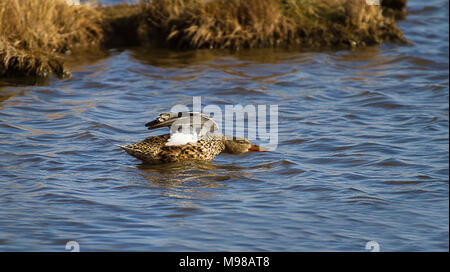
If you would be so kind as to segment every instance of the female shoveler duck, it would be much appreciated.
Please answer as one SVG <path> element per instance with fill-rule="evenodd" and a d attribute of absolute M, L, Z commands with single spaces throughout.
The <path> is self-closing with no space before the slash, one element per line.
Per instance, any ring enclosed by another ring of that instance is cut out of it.
<path fill-rule="evenodd" d="M 154 164 L 159 163 L 178 162 L 192 160 L 210 161 L 222 152 L 234 154 L 239 154 L 250 151 L 269 151 L 261 147 L 251 144 L 246 138 L 227 138 L 225 135 L 210 133 L 218 129 L 217 124 L 208 116 L 202 113 L 196 112 L 173 112 L 169 113 L 163 113 L 156 119 L 144 125 L 150 130 L 163 127 L 171 127 L 171 134 L 162 135 L 149 137 L 142 141 L 124 146 L 118 145 L 129 154 L 145 162 Z"/>

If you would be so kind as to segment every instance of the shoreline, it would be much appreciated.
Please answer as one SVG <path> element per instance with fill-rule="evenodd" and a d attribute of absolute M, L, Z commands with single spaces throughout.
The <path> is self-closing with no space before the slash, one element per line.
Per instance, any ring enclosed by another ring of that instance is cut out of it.
<path fill-rule="evenodd" d="M 212 0 L 162 0 L 150 2 L 142 1 L 135 4 L 120 4 L 107 6 L 81 5 L 70 5 L 64 0 L 6 0 L 0 6 L 0 77 L 34 77 L 45 78 L 52 74 L 62 78 L 72 76 L 65 64 L 66 59 L 76 56 L 99 54 L 110 48 L 131 46 L 162 47 L 178 50 L 189 49 L 215 49 L 236 51 L 241 49 L 297 47 L 302 49 L 349 48 L 364 47 L 388 42 L 407 43 L 402 31 L 396 26 L 395 20 L 404 18 L 406 11 L 406 0 L 387 0 L 381 1 L 382 6 L 368 6 L 364 0 Z"/>

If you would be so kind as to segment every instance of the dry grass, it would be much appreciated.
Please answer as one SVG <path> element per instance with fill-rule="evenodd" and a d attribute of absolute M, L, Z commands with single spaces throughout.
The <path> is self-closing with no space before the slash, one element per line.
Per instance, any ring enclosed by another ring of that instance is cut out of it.
<path fill-rule="evenodd" d="M 102 30 L 99 23 L 100 13 L 91 6 L 70 6 L 63 0 L 1 0 L 0 5 L 0 76 L 29 75 L 45 76 L 52 72 L 62 76 L 67 73 L 63 63 L 62 55 L 99 47 L 102 36 Z"/>
<path fill-rule="evenodd" d="M 198 0 L 154 0 L 141 2 L 144 18 L 148 31 L 148 36 L 161 41 L 164 45 L 179 48 L 229 48 L 233 49 L 277 46 L 295 44 L 305 47 L 356 46 L 375 44 L 387 41 L 403 41 L 402 33 L 396 26 L 392 19 L 384 17 L 380 7 L 367 5 L 364 0 L 212 0 L 208 1 Z"/>
<path fill-rule="evenodd" d="M 383 10 L 378 6 L 371 6 L 366 4 L 364 0 L 313 0 L 309 1 L 293 0 L 285 0 L 282 5 L 287 15 L 297 23 L 297 32 L 299 41 L 303 46 L 314 47 L 330 47 L 341 46 L 348 47 L 372 45 L 392 41 L 400 42 L 404 40 L 402 32 L 398 29 L 393 19 L 385 17 L 382 15 Z"/>
<path fill-rule="evenodd" d="M 279 1 L 271 0 L 214 0 L 210 1 L 196 0 L 161 0 L 143 4 L 143 12 L 151 37 L 156 38 L 171 46 L 179 48 L 227 48 L 238 49 L 244 47 L 267 47 L 276 46 L 295 36 L 295 26 L 290 19 L 283 15 L 279 7 Z"/>

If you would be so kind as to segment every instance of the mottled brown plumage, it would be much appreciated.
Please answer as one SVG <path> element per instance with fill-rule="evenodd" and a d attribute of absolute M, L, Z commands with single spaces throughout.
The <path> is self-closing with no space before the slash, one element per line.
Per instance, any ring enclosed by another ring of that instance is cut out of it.
<path fill-rule="evenodd" d="M 149 137 L 140 142 L 124 146 L 119 146 L 122 148 L 129 154 L 139 159 L 149 163 L 162 163 L 183 161 L 190 160 L 196 160 L 209 161 L 213 159 L 225 149 L 225 137 L 222 135 L 212 134 L 208 134 L 199 139 L 198 143 L 190 143 L 183 145 L 179 145 L 167 146 L 165 145 L 170 137 L 170 134 Z"/>
<path fill-rule="evenodd" d="M 170 134 L 149 137 L 142 141 L 124 146 L 119 146 L 129 154 L 145 162 L 154 164 L 159 163 L 178 162 L 192 160 L 210 161 L 222 152 L 238 154 L 250 151 L 267 151 L 260 147 L 252 144 L 245 138 L 236 138 L 228 139 L 223 135 L 208 132 L 200 134 L 197 142 L 189 142 L 185 144 L 176 145 L 168 144 Z M 176 122 L 181 123 L 192 123 L 195 117 L 199 118 L 201 127 L 200 132 L 213 131 L 217 129 L 217 124 L 208 116 L 202 113 L 194 112 L 173 112 L 161 114 L 157 119 L 146 124 L 147 129 L 154 129 L 169 126 L 173 127 Z"/>

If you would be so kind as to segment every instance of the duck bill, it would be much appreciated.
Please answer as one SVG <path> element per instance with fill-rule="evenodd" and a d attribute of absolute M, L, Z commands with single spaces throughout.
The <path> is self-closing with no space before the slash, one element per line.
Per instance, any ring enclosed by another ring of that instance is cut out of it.
<path fill-rule="evenodd" d="M 271 150 L 268 149 L 263 147 L 257 146 L 259 145 L 254 145 L 252 144 L 248 150 L 248 151 L 253 152 L 266 152 Z"/>

